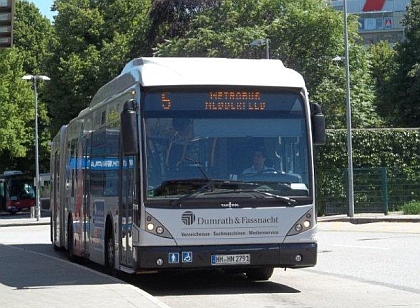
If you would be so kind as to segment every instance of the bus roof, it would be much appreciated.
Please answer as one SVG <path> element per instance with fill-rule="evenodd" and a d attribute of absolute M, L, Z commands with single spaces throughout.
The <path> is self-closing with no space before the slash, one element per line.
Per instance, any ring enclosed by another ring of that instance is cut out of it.
<path fill-rule="evenodd" d="M 304 87 L 302 76 L 293 70 L 285 68 L 281 60 L 261 60 L 239 59 L 213 58 L 156 58 L 140 58 L 132 60 L 126 65 L 121 74 L 129 73 L 134 74 L 140 71 L 140 83 L 144 86 L 173 85 L 250 85 L 273 86 Z"/>
<path fill-rule="evenodd" d="M 22 175 L 23 173 L 22 171 L 18 170 L 6 170 L 8 171 L 4 171 L 3 175 L 2 173 L 3 176 L 18 175 Z"/>
<path fill-rule="evenodd" d="M 144 57 L 134 59 L 126 64 L 120 75 L 102 87 L 95 95 L 90 105 L 92 107 L 100 102 L 120 93 L 136 83 L 144 87 L 163 86 L 210 85 L 225 85 L 282 87 L 297 88 L 305 88 L 304 78 L 297 72 L 284 66 L 281 60 L 273 60 L 263 59 L 259 60 L 251 59 L 204 58 L 196 58 L 188 57 L 184 58 L 172 57 L 163 58 L 157 57 Z"/>

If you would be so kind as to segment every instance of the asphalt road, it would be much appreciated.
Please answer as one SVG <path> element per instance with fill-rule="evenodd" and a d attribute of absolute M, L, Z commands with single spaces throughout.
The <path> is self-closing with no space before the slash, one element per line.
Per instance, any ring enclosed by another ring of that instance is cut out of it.
<path fill-rule="evenodd" d="M 275 270 L 273 277 L 267 282 L 251 282 L 241 275 L 224 275 L 216 273 L 181 274 L 177 276 L 162 275 L 158 278 L 139 278 L 135 284 L 174 308 L 193 307 L 254 307 L 268 308 L 277 307 L 341 307 L 345 308 L 386 307 L 420 307 L 420 277 L 419 273 L 420 239 L 420 223 L 379 223 L 359 225 L 353 225 L 349 223 L 337 222 L 339 223 L 320 223 L 318 236 L 319 250 L 317 267 L 298 270 Z"/>
<path fill-rule="evenodd" d="M 247 307 L 260 308 L 289 307 L 341 307 L 345 308 L 372 307 L 420 307 L 420 277 L 419 273 L 420 239 L 420 223 L 378 223 L 359 225 L 353 225 L 347 222 L 327 222 L 319 224 L 318 241 L 319 245 L 318 264 L 313 268 L 297 270 L 276 270 L 269 282 L 249 282 L 244 275 L 227 275 L 217 272 L 177 273 L 139 276 L 129 279 L 130 283 L 144 290 L 173 308 L 190 307 L 198 308 L 217 307 L 242 308 Z M 55 257 L 66 258 L 63 254 L 54 251 L 49 242 L 49 226 L 15 227 L 0 228 L 0 243 L 18 246 Z"/>
<path fill-rule="evenodd" d="M 332 226 L 321 224 L 321 230 L 318 235 L 319 246 L 318 263 L 313 271 L 366 282 L 383 286 L 387 286 L 393 289 L 404 290 L 420 295 L 420 272 L 419 268 L 420 262 L 420 223 L 376 223 L 370 225 L 356 225 L 341 232 L 339 227 L 329 231 L 327 227 L 332 228 Z"/>

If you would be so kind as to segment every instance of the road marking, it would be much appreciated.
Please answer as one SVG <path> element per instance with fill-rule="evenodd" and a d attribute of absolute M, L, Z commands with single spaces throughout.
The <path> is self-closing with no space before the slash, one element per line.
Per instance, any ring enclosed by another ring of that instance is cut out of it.
<path fill-rule="evenodd" d="M 382 247 L 363 246 L 359 245 L 335 245 L 333 246 L 340 247 L 349 248 L 353 248 L 370 249 L 385 250 L 389 250 L 388 248 Z"/>

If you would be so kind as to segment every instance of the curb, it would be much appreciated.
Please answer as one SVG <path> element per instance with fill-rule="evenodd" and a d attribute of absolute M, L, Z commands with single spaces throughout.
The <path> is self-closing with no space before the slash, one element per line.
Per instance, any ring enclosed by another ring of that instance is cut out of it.
<path fill-rule="evenodd" d="M 381 222 L 392 222 L 405 223 L 403 222 L 410 223 L 420 223 L 420 215 L 396 215 L 394 216 L 375 216 L 357 217 L 335 216 L 328 216 L 318 217 L 318 222 L 348 222 L 354 224 L 361 224 Z"/>
<path fill-rule="evenodd" d="M 39 225 L 50 225 L 50 222 L 37 221 L 33 222 L 14 222 L 16 221 L 8 223 L 0 222 L 0 228 L 5 227 L 14 227 Z"/>
<path fill-rule="evenodd" d="M 49 225 L 51 220 L 49 215 L 47 216 L 41 215 L 41 216 L 38 221 L 34 216 L 33 218 L 28 215 L 23 216 L 25 217 L 16 217 L 10 218 L 10 216 L 3 216 L 6 217 L 0 216 L 0 228 L 3 227 L 16 227 L 23 226 L 42 225 Z"/>

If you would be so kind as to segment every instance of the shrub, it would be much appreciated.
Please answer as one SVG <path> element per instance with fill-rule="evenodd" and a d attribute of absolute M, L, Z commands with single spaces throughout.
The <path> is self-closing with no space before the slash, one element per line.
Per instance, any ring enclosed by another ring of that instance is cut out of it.
<path fill-rule="evenodd" d="M 420 214 L 420 202 L 416 201 L 412 201 L 407 203 L 402 206 L 403 214 L 408 215 L 416 215 Z"/>
<path fill-rule="evenodd" d="M 388 200 L 388 209 L 393 210 L 400 208 L 411 200 L 420 200 L 420 129 L 356 129 L 352 131 L 353 141 L 353 168 L 386 168 L 387 195 L 380 198 Z M 347 209 L 347 177 L 345 172 L 348 166 L 347 143 L 347 130 L 327 130 L 327 145 L 315 148 L 316 162 L 317 206 L 319 216 L 324 215 L 327 205 L 339 206 Z M 355 199 L 356 211 L 363 212 L 364 208 L 359 209 L 357 206 L 360 200 Z M 375 203 L 381 202 L 378 198 Z"/>

